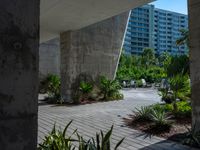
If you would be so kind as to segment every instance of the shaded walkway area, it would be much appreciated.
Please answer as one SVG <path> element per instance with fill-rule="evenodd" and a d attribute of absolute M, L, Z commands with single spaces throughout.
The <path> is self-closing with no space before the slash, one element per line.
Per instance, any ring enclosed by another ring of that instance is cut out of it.
<path fill-rule="evenodd" d="M 120 147 L 120 150 L 133 150 L 137 149 L 144 150 L 186 150 L 191 148 L 160 138 L 156 137 L 147 137 L 142 133 L 133 129 L 126 127 L 124 123 L 122 118 L 126 117 L 137 107 L 154 104 L 160 100 L 156 90 L 152 89 L 134 89 L 130 90 L 127 89 L 123 90 L 124 96 L 124 100 L 120 101 L 105 102 L 75 106 L 65 106 L 43 105 L 39 105 L 38 128 L 38 142 L 40 143 L 45 135 L 50 132 L 55 122 L 57 126 L 63 128 L 70 120 L 74 121 L 69 129 L 69 133 L 72 133 L 76 129 L 78 129 L 78 132 L 85 137 L 88 138 L 92 136 L 94 137 L 96 132 L 99 132 L 100 130 L 107 131 L 113 124 L 114 127 L 112 139 L 112 143 L 116 143 L 124 137 L 126 138 Z"/>

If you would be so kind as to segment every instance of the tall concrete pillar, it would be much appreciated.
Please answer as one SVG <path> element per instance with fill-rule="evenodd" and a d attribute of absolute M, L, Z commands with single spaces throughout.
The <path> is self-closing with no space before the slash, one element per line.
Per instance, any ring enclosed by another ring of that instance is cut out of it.
<path fill-rule="evenodd" d="M 35 150 L 37 145 L 37 103 L 38 81 L 38 60 L 39 38 L 39 0 L 1 0 L 0 3 L 0 149 L 5 150 Z"/>
<path fill-rule="evenodd" d="M 200 12 L 200 1 L 198 0 L 190 0 L 188 1 L 189 13 L 189 26 L 190 50 L 190 59 L 191 63 L 190 68 L 191 77 L 192 89 L 192 109 L 193 109 L 192 113 L 193 121 L 193 125 L 196 124 L 197 131 L 198 130 L 200 130 L 200 16 L 199 18 Z"/>
<path fill-rule="evenodd" d="M 82 74 L 90 75 L 94 79 L 100 75 L 104 75 L 110 78 L 110 79 L 114 78 L 119 59 L 126 27 L 129 15 L 129 11 L 122 14 L 84 28 L 76 31 L 70 31 L 64 32 L 60 34 L 61 62 L 61 91 L 62 95 L 65 100 L 71 100 L 73 95 L 74 88 L 77 88 L 76 82 L 78 77 Z"/>

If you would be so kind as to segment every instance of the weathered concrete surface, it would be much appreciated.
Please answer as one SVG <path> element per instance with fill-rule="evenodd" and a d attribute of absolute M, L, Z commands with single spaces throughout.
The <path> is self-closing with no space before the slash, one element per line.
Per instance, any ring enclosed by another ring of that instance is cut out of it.
<path fill-rule="evenodd" d="M 60 76 L 60 42 L 59 38 L 57 38 L 52 40 L 51 40 L 44 43 L 40 44 L 39 51 L 39 79 L 43 79 L 45 77 L 49 74 L 54 74 Z"/>
<path fill-rule="evenodd" d="M 192 87 L 192 96 L 193 120 L 193 125 L 196 124 L 196 127 L 199 131 L 200 129 L 200 16 L 199 18 L 200 12 L 200 1 L 198 0 L 189 0 L 188 3 L 189 1 L 188 7 L 189 5 L 189 18 L 190 44 L 190 59 L 191 63 L 190 68 L 191 77 Z"/>
<path fill-rule="evenodd" d="M 40 22 L 40 42 L 44 42 L 59 36 L 60 32 L 72 30 L 77 30 L 88 26 L 95 23 L 100 22 L 104 20 L 120 14 L 124 12 L 128 11 L 132 9 L 143 5 L 149 2 L 151 2 L 154 0 L 41 0 L 41 4 L 40 11 L 41 9 Z"/>
<path fill-rule="evenodd" d="M 6 0 L 1 0 L 0 3 L 0 72 L 0 149 L 5 150 L 35 150 L 37 145 L 37 108 L 38 74 L 38 60 L 39 38 L 39 0 L 14 0 L 10 1 Z"/>
<path fill-rule="evenodd" d="M 120 15 L 111 18 L 101 22 L 76 31 L 70 31 L 61 33 L 60 37 L 61 57 L 61 91 L 62 95 L 65 100 L 71 100 L 73 92 L 72 89 L 77 88 L 76 83 L 78 79 L 82 74 L 86 74 L 90 76 L 94 79 L 100 75 L 105 75 L 111 79 L 114 77 L 120 55 L 127 23 L 129 15 L 129 11 Z"/>

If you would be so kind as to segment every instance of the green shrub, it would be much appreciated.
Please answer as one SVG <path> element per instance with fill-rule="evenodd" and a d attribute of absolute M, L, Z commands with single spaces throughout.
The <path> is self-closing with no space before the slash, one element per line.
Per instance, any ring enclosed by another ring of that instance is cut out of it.
<path fill-rule="evenodd" d="M 175 117 L 180 118 L 191 117 L 192 109 L 190 103 L 186 101 L 183 101 L 175 103 L 177 104 L 177 110 L 175 113 L 173 110 L 173 105 L 171 104 L 167 104 L 165 105 L 165 109 L 168 113 L 169 112 L 173 113 Z"/>
<path fill-rule="evenodd" d="M 80 93 L 79 97 L 80 101 L 88 100 L 89 98 L 89 94 L 92 90 L 93 89 L 93 85 L 89 83 L 82 81 L 81 80 L 80 87 L 79 88 L 81 93 Z"/>
<path fill-rule="evenodd" d="M 186 101 L 181 101 L 183 102 L 177 102 L 178 111 L 175 113 L 175 116 L 179 118 L 191 117 L 192 109 L 190 104 Z"/>
<path fill-rule="evenodd" d="M 48 75 L 46 79 L 47 83 L 47 92 L 49 99 L 53 102 L 57 102 L 55 103 L 60 102 L 61 102 L 60 85 L 61 87 L 60 78 L 56 75 Z"/>
<path fill-rule="evenodd" d="M 150 106 L 152 110 L 159 111 L 165 111 L 165 107 L 164 106 L 166 105 L 162 105 L 158 103 L 156 104 L 155 104 L 151 106 Z"/>
<path fill-rule="evenodd" d="M 174 111 L 177 111 L 177 106 L 176 101 L 179 97 L 181 94 L 182 96 L 189 93 L 190 89 L 189 79 L 187 75 L 179 74 L 176 75 L 171 78 L 170 79 L 170 88 L 173 92 L 172 91 L 173 99 L 173 103 Z"/>
<path fill-rule="evenodd" d="M 94 138 L 90 139 L 86 141 L 85 141 L 83 137 L 82 137 L 78 134 L 77 133 L 79 144 L 79 150 L 111 150 L 111 146 L 110 141 L 112 133 L 113 127 L 113 125 L 110 130 L 104 135 L 104 134 L 101 130 L 100 134 L 96 133 L 96 139 Z M 123 142 L 124 138 L 118 142 L 115 147 L 114 150 L 118 150 L 117 149 L 121 144 Z"/>
<path fill-rule="evenodd" d="M 119 94 L 118 96 L 119 91 L 121 88 L 121 87 L 118 81 L 114 80 L 110 80 L 103 76 L 102 76 L 100 80 L 100 89 L 104 96 L 103 99 L 105 100 L 114 99 L 120 96 Z M 118 95 L 117 96 L 117 97 L 114 96 Z"/>
<path fill-rule="evenodd" d="M 135 107 L 136 111 L 134 111 L 135 115 L 134 115 L 136 120 L 139 121 L 149 121 L 150 119 L 150 115 L 152 111 L 151 107 L 147 106 L 144 106 L 140 107 L 140 109 L 136 108 Z"/>
<path fill-rule="evenodd" d="M 151 120 L 153 121 L 155 126 L 160 128 L 164 127 L 162 128 L 169 128 L 171 127 L 171 123 L 169 122 L 169 118 L 171 117 L 168 117 L 165 111 L 161 110 L 157 109 L 159 110 L 153 109 L 151 113 Z"/>
<path fill-rule="evenodd" d="M 73 121 L 69 122 L 63 131 L 57 130 L 56 131 L 55 124 L 52 130 L 49 134 L 50 135 L 45 136 L 44 141 L 43 139 L 43 143 L 39 144 L 39 146 L 38 150 L 72 150 L 74 146 L 72 144 L 73 139 L 71 138 L 71 134 L 70 136 L 66 135 L 66 132 L 69 126 L 72 122 Z M 74 133 L 76 132 L 75 130 Z"/>
<path fill-rule="evenodd" d="M 43 143 L 39 144 L 38 150 L 73 150 L 77 149 L 82 150 L 111 150 L 111 146 L 110 141 L 113 129 L 113 125 L 111 128 L 104 136 L 104 134 L 101 130 L 100 134 L 96 133 L 96 137 L 94 138 L 92 138 L 86 141 L 83 137 L 78 134 L 77 130 L 73 130 L 75 131 L 70 135 L 67 135 L 66 132 L 72 121 L 71 122 L 67 124 L 67 125 L 63 131 L 57 130 L 56 131 L 55 124 L 53 128 L 53 129 L 49 135 L 45 137 Z M 121 144 L 123 142 L 124 138 L 118 142 L 115 147 L 114 150 L 118 150 L 117 149 Z M 72 134 L 73 135 L 76 134 L 77 136 L 77 138 L 72 138 Z"/>
<path fill-rule="evenodd" d="M 92 84 L 82 81 L 80 84 L 80 89 L 83 94 L 87 94 L 91 92 L 93 87 Z"/>
<path fill-rule="evenodd" d="M 137 80 L 136 83 L 137 88 L 138 87 L 142 87 L 143 85 L 142 80 Z"/>
<path fill-rule="evenodd" d="M 167 104 L 171 104 L 173 101 L 173 97 L 171 93 L 170 93 L 168 88 L 161 88 L 159 89 L 158 89 L 160 97 L 161 95 L 161 100 L 165 102 Z"/>

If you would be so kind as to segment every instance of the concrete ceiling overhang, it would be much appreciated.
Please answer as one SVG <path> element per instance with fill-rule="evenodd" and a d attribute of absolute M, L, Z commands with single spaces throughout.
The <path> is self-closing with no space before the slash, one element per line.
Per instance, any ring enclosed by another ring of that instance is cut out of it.
<path fill-rule="evenodd" d="M 106 19 L 132 9 L 150 2 L 154 0 L 41 0 L 40 9 L 40 42 L 44 42 L 59 36 L 60 33 L 65 31 L 72 30 L 76 30 Z"/>

